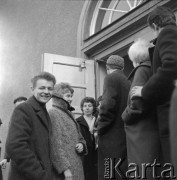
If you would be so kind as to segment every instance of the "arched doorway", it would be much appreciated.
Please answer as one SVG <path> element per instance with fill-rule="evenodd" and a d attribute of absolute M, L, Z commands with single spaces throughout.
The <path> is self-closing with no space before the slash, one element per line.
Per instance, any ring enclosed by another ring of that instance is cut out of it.
<path fill-rule="evenodd" d="M 86 1 L 81 14 L 80 23 L 78 29 L 78 56 L 94 60 L 95 64 L 96 80 L 96 96 L 99 96 L 102 92 L 102 87 L 103 81 L 105 74 L 105 62 L 108 57 L 113 54 L 117 54 L 125 58 L 125 74 L 128 75 L 133 68 L 131 63 L 127 55 L 127 51 L 131 44 L 138 38 L 143 38 L 149 41 L 153 40 L 154 38 L 153 34 L 147 24 L 147 16 L 154 7 L 159 5 L 172 6 L 170 0 L 163 1 L 159 0 L 154 1 L 152 0 L 126 0 L 128 1 L 120 0 L 114 0 L 110 1 L 106 0 L 96 1 Z"/>

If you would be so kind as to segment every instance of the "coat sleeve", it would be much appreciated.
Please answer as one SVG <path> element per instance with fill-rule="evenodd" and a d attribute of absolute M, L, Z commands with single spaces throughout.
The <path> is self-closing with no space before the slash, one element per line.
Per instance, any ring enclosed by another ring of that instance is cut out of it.
<path fill-rule="evenodd" d="M 79 143 L 82 143 L 84 148 L 82 153 L 79 154 L 82 155 L 87 155 L 88 153 L 88 151 L 85 139 L 84 138 L 81 133 L 81 129 L 79 125 L 78 124 L 79 138 Z"/>
<path fill-rule="evenodd" d="M 63 172 L 71 167 L 67 154 L 66 150 L 65 145 L 63 142 L 63 138 L 67 137 L 65 130 L 63 129 L 62 120 L 62 116 L 57 116 L 55 110 L 49 110 L 49 115 L 51 119 L 52 124 L 52 128 L 51 145 L 51 159 L 54 167 L 57 171 L 59 174 L 63 173 Z"/>
<path fill-rule="evenodd" d="M 98 121 L 98 128 L 97 126 L 98 133 L 99 135 L 104 134 L 107 129 L 114 121 L 116 116 L 116 103 L 119 96 L 118 87 L 117 89 L 118 83 L 118 81 L 114 78 L 115 77 L 111 74 L 107 76 L 104 81 L 104 85 L 102 98 L 100 110 L 100 117 Z"/>
<path fill-rule="evenodd" d="M 122 119 L 127 123 L 133 123 L 134 119 L 135 120 L 144 114 L 145 114 L 148 109 L 147 104 L 145 104 L 144 100 L 140 97 L 134 97 L 133 99 L 129 100 L 127 106 L 122 115 Z M 152 74 L 151 72 L 150 65 L 149 67 L 145 66 L 142 66 L 138 68 L 134 76 L 132 84 L 132 88 L 135 86 L 144 86 L 144 85 L 148 80 Z"/>
<path fill-rule="evenodd" d="M 32 122 L 29 114 L 26 113 L 30 111 L 25 110 L 30 107 L 25 107 L 24 105 L 20 105 L 15 108 L 15 109 L 12 115 L 11 120 L 11 121 L 6 142 L 6 151 L 10 159 L 13 160 L 20 171 L 23 174 L 27 177 L 34 180 L 41 180 L 45 179 L 45 171 L 42 167 L 40 163 L 32 150 L 30 149 L 28 144 L 29 144 L 32 131 Z"/>
<path fill-rule="evenodd" d="M 172 84 L 174 80 L 177 79 L 177 37 L 177 31 L 176 31 L 173 29 L 164 29 L 159 35 L 156 45 L 155 51 L 159 51 L 160 58 L 161 60 L 162 66 L 158 68 L 156 72 L 149 80 L 147 84 L 143 87 L 142 91 L 142 95 L 143 99 L 148 100 L 154 99 L 157 93 L 158 95 L 165 91 L 165 89 L 168 89 L 171 82 Z M 153 59 L 154 61 L 156 60 L 154 59 Z"/>

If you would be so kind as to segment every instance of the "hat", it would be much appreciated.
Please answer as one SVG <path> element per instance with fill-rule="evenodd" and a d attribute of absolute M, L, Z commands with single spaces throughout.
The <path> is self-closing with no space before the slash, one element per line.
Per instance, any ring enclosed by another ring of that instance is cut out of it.
<path fill-rule="evenodd" d="M 19 101 L 26 101 L 28 99 L 26 97 L 20 96 L 21 97 L 16 97 L 18 98 L 14 99 L 14 104 Z"/>
<path fill-rule="evenodd" d="M 108 65 L 114 66 L 115 69 L 123 69 L 124 67 L 124 59 L 121 57 L 117 55 L 111 55 L 107 60 L 106 65 L 110 66 Z"/>

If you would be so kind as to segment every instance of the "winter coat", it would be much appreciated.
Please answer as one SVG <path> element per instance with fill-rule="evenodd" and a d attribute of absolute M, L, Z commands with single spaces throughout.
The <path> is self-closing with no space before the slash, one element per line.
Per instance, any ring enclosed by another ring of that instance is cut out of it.
<path fill-rule="evenodd" d="M 177 135 L 177 86 L 176 84 L 176 88 L 175 88 L 171 99 L 170 116 L 170 139 L 171 151 L 171 155 L 172 163 L 174 167 L 175 173 L 176 176 L 177 174 L 177 139 L 176 141 Z"/>
<path fill-rule="evenodd" d="M 156 106 L 157 106 L 158 126 L 161 142 L 163 156 L 163 160 L 162 164 L 172 161 L 170 159 L 170 154 L 169 131 L 169 113 L 170 101 L 171 97 L 174 87 L 174 80 L 177 79 L 177 26 L 175 25 L 166 25 L 162 30 L 158 36 L 157 40 L 156 40 L 152 63 L 153 75 L 142 89 L 142 96 L 144 100 L 148 101 L 155 100 Z"/>
<path fill-rule="evenodd" d="M 11 118 L 11 121 L 6 142 L 6 151 L 11 161 L 10 166 L 11 164 L 9 175 L 9 180 L 47 180 L 52 179 L 52 175 L 50 155 L 50 150 L 49 146 L 50 144 L 49 139 L 49 135 L 51 131 L 51 126 L 50 119 L 46 110 L 45 107 L 40 104 L 35 98 L 36 97 L 31 97 L 25 102 L 19 105 L 15 108 Z"/>
<path fill-rule="evenodd" d="M 64 174 L 63 174 L 65 170 L 70 169 L 73 176 L 73 180 L 84 180 L 84 175 L 82 162 L 81 155 L 82 155 L 87 152 L 86 151 L 86 143 L 81 134 L 80 133 L 78 125 L 71 113 L 68 109 L 68 106 L 66 101 L 60 98 L 55 99 L 55 101 L 53 101 L 52 109 L 49 110 L 49 114 L 51 119 L 52 125 L 51 146 L 51 155 L 52 163 L 54 167 L 54 180 L 64 180 Z M 77 143 L 82 143 L 84 146 L 84 152 L 80 154 L 76 152 L 75 148 Z"/>
<path fill-rule="evenodd" d="M 127 170 L 127 157 L 126 138 L 125 134 L 124 125 L 121 116 L 125 108 L 127 103 L 127 99 L 130 86 L 130 82 L 129 82 L 124 74 L 122 70 L 116 70 L 110 74 L 105 77 L 101 104 L 100 111 L 100 117 L 98 121 L 98 128 L 97 126 L 98 132 L 98 179 L 101 180 L 111 178 L 109 173 L 108 176 L 105 171 L 105 164 L 107 160 L 112 162 L 115 160 L 116 164 L 121 157 L 122 163 L 120 167 L 121 170 L 124 174 Z M 118 173 L 113 170 L 113 177 L 115 172 L 116 179 L 123 180 Z"/>
<path fill-rule="evenodd" d="M 141 97 L 136 97 L 131 100 L 129 95 L 127 107 L 123 113 L 122 117 L 125 123 L 126 138 L 127 142 L 127 146 L 128 164 L 134 163 L 138 166 L 141 177 L 142 173 L 141 165 L 144 163 L 149 163 L 153 164 L 155 158 L 159 163 L 160 149 L 160 140 L 158 132 L 158 127 L 157 123 L 156 110 L 155 106 L 144 101 Z M 144 86 L 152 74 L 150 60 L 142 63 L 137 67 L 133 70 L 128 79 L 133 79 L 130 90 L 135 86 Z M 147 168 L 146 172 L 147 178 L 149 180 L 153 179 L 153 175 L 152 168 Z"/>
<path fill-rule="evenodd" d="M 2 171 L 1 167 L 2 168 L 0 165 L 0 180 L 3 180 Z"/>
<path fill-rule="evenodd" d="M 93 134 L 90 133 L 88 124 L 87 123 L 84 117 L 85 116 L 81 116 L 76 119 L 80 127 L 81 134 L 82 134 L 85 140 L 87 145 L 88 153 L 87 155 L 83 157 L 83 166 L 84 170 L 85 180 L 97 180 L 97 152 L 95 148 L 95 142 Z"/>

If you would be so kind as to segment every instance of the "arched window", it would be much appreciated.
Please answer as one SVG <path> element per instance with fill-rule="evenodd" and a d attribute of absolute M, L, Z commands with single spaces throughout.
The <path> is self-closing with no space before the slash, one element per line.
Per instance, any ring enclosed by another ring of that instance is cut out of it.
<path fill-rule="evenodd" d="M 99 0 L 97 4 L 94 12 L 93 15 L 90 28 L 90 36 L 94 34 L 102 29 L 113 22 L 132 10 L 141 4 L 144 0 Z"/>

